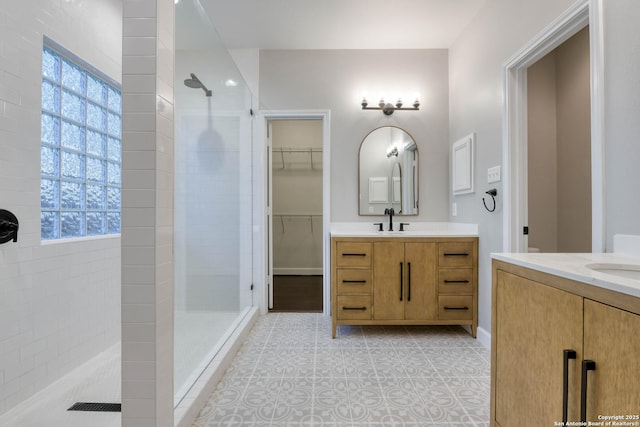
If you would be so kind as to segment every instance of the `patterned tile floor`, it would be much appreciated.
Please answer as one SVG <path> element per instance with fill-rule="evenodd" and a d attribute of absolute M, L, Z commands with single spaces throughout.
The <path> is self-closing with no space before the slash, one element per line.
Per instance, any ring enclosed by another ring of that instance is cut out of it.
<path fill-rule="evenodd" d="M 377 327 L 340 326 L 336 340 L 331 338 L 331 319 L 321 314 L 273 313 L 260 318 L 216 389 L 194 423 L 193 427 L 231 426 L 235 427 L 292 426 L 368 427 L 399 426 L 489 426 L 490 352 L 460 327 Z"/>

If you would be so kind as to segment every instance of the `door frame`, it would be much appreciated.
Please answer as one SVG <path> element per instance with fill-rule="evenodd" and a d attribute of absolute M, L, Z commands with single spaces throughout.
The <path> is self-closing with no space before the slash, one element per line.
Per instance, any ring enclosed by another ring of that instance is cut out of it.
<path fill-rule="evenodd" d="M 505 167 L 503 233 L 503 252 L 527 252 L 528 238 L 522 231 L 528 220 L 527 213 L 528 198 L 527 184 L 527 68 L 539 60 L 589 24 L 591 119 L 591 174 L 592 206 L 592 252 L 605 252 L 605 240 L 604 135 L 604 51 L 602 5 L 602 0 L 579 0 L 535 37 L 503 65 L 503 77 L 505 98 L 503 128 L 503 157 L 502 162 Z"/>
<path fill-rule="evenodd" d="M 256 158 L 262 169 L 258 175 L 264 179 L 264 183 L 257 190 L 260 194 L 258 206 L 259 224 L 262 231 L 261 236 L 263 252 L 259 275 L 263 284 L 263 290 L 259 295 L 258 305 L 262 314 L 267 314 L 269 307 L 269 277 L 272 271 L 272 222 L 272 214 L 270 202 L 271 168 L 270 162 L 271 156 L 270 138 L 268 134 L 269 128 L 269 122 L 277 120 L 322 120 L 322 172 L 323 202 L 322 212 L 323 220 L 323 314 L 330 315 L 330 227 L 330 110 L 266 110 L 260 111 L 256 124 L 257 128 L 255 134 L 259 138 L 256 148 L 259 152 Z"/>

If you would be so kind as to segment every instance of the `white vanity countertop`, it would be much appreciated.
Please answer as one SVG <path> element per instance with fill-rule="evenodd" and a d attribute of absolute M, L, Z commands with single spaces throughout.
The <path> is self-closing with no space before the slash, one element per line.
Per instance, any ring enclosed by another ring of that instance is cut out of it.
<path fill-rule="evenodd" d="M 572 253 L 493 253 L 491 258 L 562 277 L 633 296 L 640 297 L 640 280 L 594 270 L 588 267 L 589 264 L 622 265 L 631 265 L 640 270 L 640 256 L 625 255 L 613 253 L 580 254 Z"/>
<path fill-rule="evenodd" d="M 395 231 L 391 232 L 387 231 L 389 222 L 388 218 L 385 220 L 366 222 L 342 222 L 331 223 L 330 228 L 331 237 L 478 237 L 478 228 L 477 224 L 472 224 L 441 222 L 421 222 L 408 220 L 405 216 L 402 220 L 394 218 L 393 225 Z M 374 223 L 382 222 L 384 231 L 380 232 Z M 404 227 L 405 231 L 399 232 L 400 222 L 409 224 Z"/>

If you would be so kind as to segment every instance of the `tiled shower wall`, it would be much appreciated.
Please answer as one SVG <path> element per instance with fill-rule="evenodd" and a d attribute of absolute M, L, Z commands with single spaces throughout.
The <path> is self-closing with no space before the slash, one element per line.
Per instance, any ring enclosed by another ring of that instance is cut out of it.
<path fill-rule="evenodd" d="M 40 133 L 42 40 L 45 35 L 117 81 L 121 81 L 122 43 L 122 2 L 118 0 L 85 1 L 81 0 L 22 0 L 0 2 L 0 209 L 10 210 L 18 217 L 20 228 L 18 242 L 0 245 L 0 415 L 97 354 L 120 340 L 120 240 L 119 236 L 42 244 L 40 238 Z"/>
<path fill-rule="evenodd" d="M 173 214 L 174 127 L 173 123 L 174 41 L 174 0 L 123 0 L 123 168 L 122 264 L 122 427 L 173 427 Z"/>

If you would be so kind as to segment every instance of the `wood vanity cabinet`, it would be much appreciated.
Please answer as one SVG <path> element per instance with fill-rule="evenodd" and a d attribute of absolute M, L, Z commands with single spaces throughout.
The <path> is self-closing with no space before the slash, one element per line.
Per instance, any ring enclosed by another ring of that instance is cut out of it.
<path fill-rule="evenodd" d="M 623 421 L 639 422 L 640 406 L 640 340 L 640 299 L 493 259 L 492 359 L 491 380 L 491 425 L 503 427 L 519 425 L 546 426 L 562 425 L 561 422 L 600 421 L 598 415 L 619 415 L 632 417 Z M 583 399 L 583 381 L 586 381 L 586 393 Z"/>
<path fill-rule="evenodd" d="M 468 325 L 475 338 L 477 322 L 477 237 L 443 238 L 394 237 L 388 238 L 332 237 L 332 336 L 335 337 L 337 324 L 370 325 L 402 325 L 453 324 Z"/>

